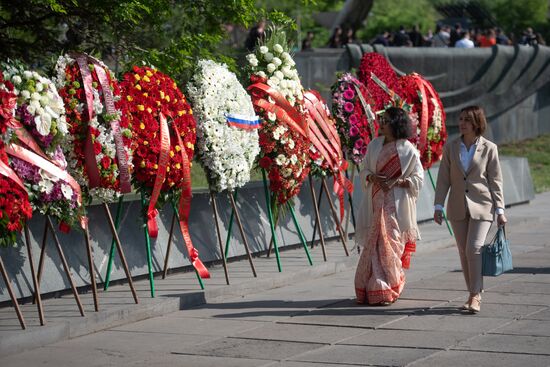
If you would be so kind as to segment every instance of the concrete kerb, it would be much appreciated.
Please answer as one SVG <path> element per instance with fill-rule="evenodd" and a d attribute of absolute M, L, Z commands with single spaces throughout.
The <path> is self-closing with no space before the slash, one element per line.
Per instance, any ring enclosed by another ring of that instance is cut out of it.
<path fill-rule="evenodd" d="M 97 312 L 87 312 L 86 317 L 80 317 L 70 321 L 48 323 L 44 326 L 31 327 L 26 330 L 21 330 L 5 332 L 0 337 L 0 356 L 19 353 L 26 350 L 81 336 L 150 318 L 164 315 L 185 309 L 202 305 L 209 302 L 219 302 L 232 298 L 248 295 L 267 290 L 286 286 L 298 282 L 330 275 L 348 270 L 356 264 L 357 257 L 354 250 L 350 248 L 350 257 L 344 256 L 329 258 L 327 262 L 317 261 L 314 266 L 305 266 L 296 271 L 289 270 L 266 277 L 254 278 L 230 285 L 215 285 L 208 287 L 203 291 L 193 291 L 177 294 L 167 294 L 153 299 L 141 296 L 139 305 L 129 304 L 116 307 L 106 307 Z M 449 247 L 454 245 L 454 239 L 448 235 L 443 239 L 425 241 L 419 245 L 422 252 L 429 252 Z M 523 226 L 528 222 L 533 225 L 543 221 L 539 217 L 515 217 L 511 227 Z M 434 226 L 432 223 L 421 224 L 421 232 L 424 226 Z M 437 227 L 436 230 L 444 234 L 445 228 Z M 221 267 L 217 266 L 213 271 L 221 271 Z M 299 248 L 296 248 L 288 251 L 303 251 Z M 435 231 L 433 227 L 426 230 Z M 125 287 L 124 284 L 117 287 Z"/>

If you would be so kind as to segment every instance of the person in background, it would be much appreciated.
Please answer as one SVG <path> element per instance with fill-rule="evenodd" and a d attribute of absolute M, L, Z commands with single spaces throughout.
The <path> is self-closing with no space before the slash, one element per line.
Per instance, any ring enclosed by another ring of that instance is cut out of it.
<path fill-rule="evenodd" d="M 424 45 L 422 34 L 420 33 L 418 25 L 414 25 L 412 30 L 409 34 L 409 38 L 411 42 L 413 47 L 420 47 Z"/>
<path fill-rule="evenodd" d="M 448 32 L 448 28 L 447 26 L 443 26 L 437 25 L 436 30 L 436 34 L 433 36 L 432 41 L 432 47 L 448 47 L 450 39 L 450 36 Z"/>
<path fill-rule="evenodd" d="M 312 43 L 314 38 L 314 34 L 312 31 L 308 31 L 306 36 L 307 37 L 303 39 L 302 44 L 302 51 L 312 51 Z"/>
<path fill-rule="evenodd" d="M 355 276 L 356 303 L 386 306 L 396 301 L 404 288 L 405 280 L 404 269 L 409 269 L 411 254 L 416 250 L 416 242 L 419 236 L 416 218 L 416 203 L 423 181 L 423 170 L 418 151 L 408 140 L 411 134 L 411 124 L 407 112 L 400 108 L 390 106 L 379 119 L 380 129 L 379 136 L 369 144 L 361 175 L 362 188 L 365 194 L 360 207 L 355 240 L 358 247 L 362 248 Z"/>
<path fill-rule="evenodd" d="M 532 28 L 528 27 L 524 32 L 522 37 L 519 43 L 522 45 L 533 46 L 537 44 L 537 40 Z"/>
<path fill-rule="evenodd" d="M 479 312 L 481 308 L 481 294 L 483 286 L 481 249 L 485 242 L 487 234 L 496 213 L 498 226 L 503 226 L 507 221 L 504 212 L 503 186 L 501 169 L 496 145 L 482 136 L 486 129 L 487 123 L 483 109 L 477 106 L 470 106 L 462 109 L 459 118 L 459 127 L 460 137 L 446 144 L 440 164 L 435 192 L 434 209 L 434 219 L 437 224 L 442 223 L 445 200 L 449 192 L 447 215 L 454 232 L 466 285 L 470 295 L 462 308 L 473 313 Z"/>
<path fill-rule="evenodd" d="M 468 31 L 463 31 L 461 37 L 462 35 L 461 39 L 456 42 L 455 47 L 456 48 L 474 48 L 475 46 L 473 42 L 473 41 L 470 40 L 470 35 Z"/>
<path fill-rule="evenodd" d="M 376 38 L 372 42 L 373 46 L 375 44 L 380 44 L 386 47 L 390 46 L 389 45 L 389 37 L 390 35 L 388 31 L 384 31 L 383 33 L 376 36 Z"/>
<path fill-rule="evenodd" d="M 341 26 L 337 26 L 334 30 L 332 35 L 329 41 L 329 47 L 332 48 L 338 48 L 342 47 L 342 38 L 343 34 Z"/>
<path fill-rule="evenodd" d="M 245 41 L 245 46 L 248 51 L 253 51 L 258 43 L 258 42 L 262 41 L 265 37 L 265 33 L 266 21 L 262 19 L 259 23 L 250 30 L 247 38 Z"/>
<path fill-rule="evenodd" d="M 454 27 L 451 31 L 450 36 L 449 47 L 455 47 L 456 42 L 460 39 L 461 39 L 462 30 L 461 25 L 460 23 L 455 23 Z"/>
<path fill-rule="evenodd" d="M 494 29 L 489 29 L 484 32 L 484 33 L 479 42 L 479 47 L 491 47 L 497 44 L 496 35 L 496 33 Z"/>
<path fill-rule="evenodd" d="M 510 45 L 511 43 L 509 39 L 504 33 L 501 28 L 496 28 L 496 43 L 502 45 Z"/>
<path fill-rule="evenodd" d="M 348 28 L 345 33 L 345 36 L 343 36 L 342 43 L 342 45 L 350 44 L 355 43 L 354 31 L 352 28 Z"/>
<path fill-rule="evenodd" d="M 546 43 L 541 33 L 538 32 L 535 34 L 536 44 L 541 45 L 546 45 Z"/>
<path fill-rule="evenodd" d="M 393 45 L 394 46 L 398 47 L 407 46 L 410 40 L 409 35 L 407 34 L 403 25 L 401 25 L 399 31 L 394 34 L 394 38 Z"/>

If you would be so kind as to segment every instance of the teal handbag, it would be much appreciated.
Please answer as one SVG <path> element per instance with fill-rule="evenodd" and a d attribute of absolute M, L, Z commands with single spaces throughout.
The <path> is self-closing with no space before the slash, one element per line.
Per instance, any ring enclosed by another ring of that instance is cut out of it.
<path fill-rule="evenodd" d="M 505 231 L 504 226 L 498 228 L 497 232 L 490 243 L 483 246 L 482 255 L 482 274 L 485 276 L 497 276 L 505 272 L 513 269 L 512 257 Z"/>

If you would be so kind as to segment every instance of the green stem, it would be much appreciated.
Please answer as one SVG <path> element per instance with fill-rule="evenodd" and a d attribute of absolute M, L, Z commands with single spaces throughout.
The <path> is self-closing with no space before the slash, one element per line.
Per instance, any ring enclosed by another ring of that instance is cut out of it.
<path fill-rule="evenodd" d="M 304 249 L 306 253 L 308 260 L 309 263 L 312 267 L 313 263 L 306 243 L 305 237 L 299 224 L 296 218 L 295 213 L 293 206 L 287 203 L 288 207 L 290 210 L 294 224 L 297 230 Z"/>
<path fill-rule="evenodd" d="M 224 255 L 227 261 L 230 239 L 231 237 L 233 224 L 234 220 L 234 216 L 235 214 L 233 209 L 232 208 L 228 229 L 224 253 Z M 235 189 L 233 196 L 233 197 L 236 203 L 237 200 L 238 194 L 238 189 Z"/>
<path fill-rule="evenodd" d="M 107 291 L 109 286 L 112 269 L 113 262 L 116 248 L 116 240 L 114 234 L 111 245 L 110 252 L 106 274 L 104 286 L 104 291 Z M 118 231 L 120 223 L 122 210 L 123 200 L 124 196 L 121 195 L 118 202 L 116 215 L 115 220 L 115 230 Z"/>
<path fill-rule="evenodd" d="M 266 170 L 262 169 L 262 173 L 264 186 L 264 190 L 266 199 L 268 216 L 269 219 L 271 232 L 273 240 L 274 249 L 276 256 L 278 271 L 282 273 L 282 270 L 276 236 L 272 210 L 271 205 L 271 199 L 269 193 L 267 180 L 265 171 Z"/>

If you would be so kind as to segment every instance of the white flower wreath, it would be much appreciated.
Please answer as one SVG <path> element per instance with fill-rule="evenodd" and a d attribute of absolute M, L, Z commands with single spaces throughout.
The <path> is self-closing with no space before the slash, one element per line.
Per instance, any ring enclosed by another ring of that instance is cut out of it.
<path fill-rule="evenodd" d="M 255 113 L 250 97 L 238 80 L 235 74 L 228 70 L 227 66 L 210 60 L 201 60 L 198 64 L 197 72 L 188 86 L 188 95 L 193 107 L 194 114 L 197 121 L 197 153 L 200 163 L 206 170 L 210 189 L 220 192 L 226 189 L 230 191 L 243 186 L 250 180 L 250 170 L 260 150 L 258 142 L 258 133 L 256 129 L 247 130 L 228 125 L 227 116 L 234 115 L 255 118 Z"/>

